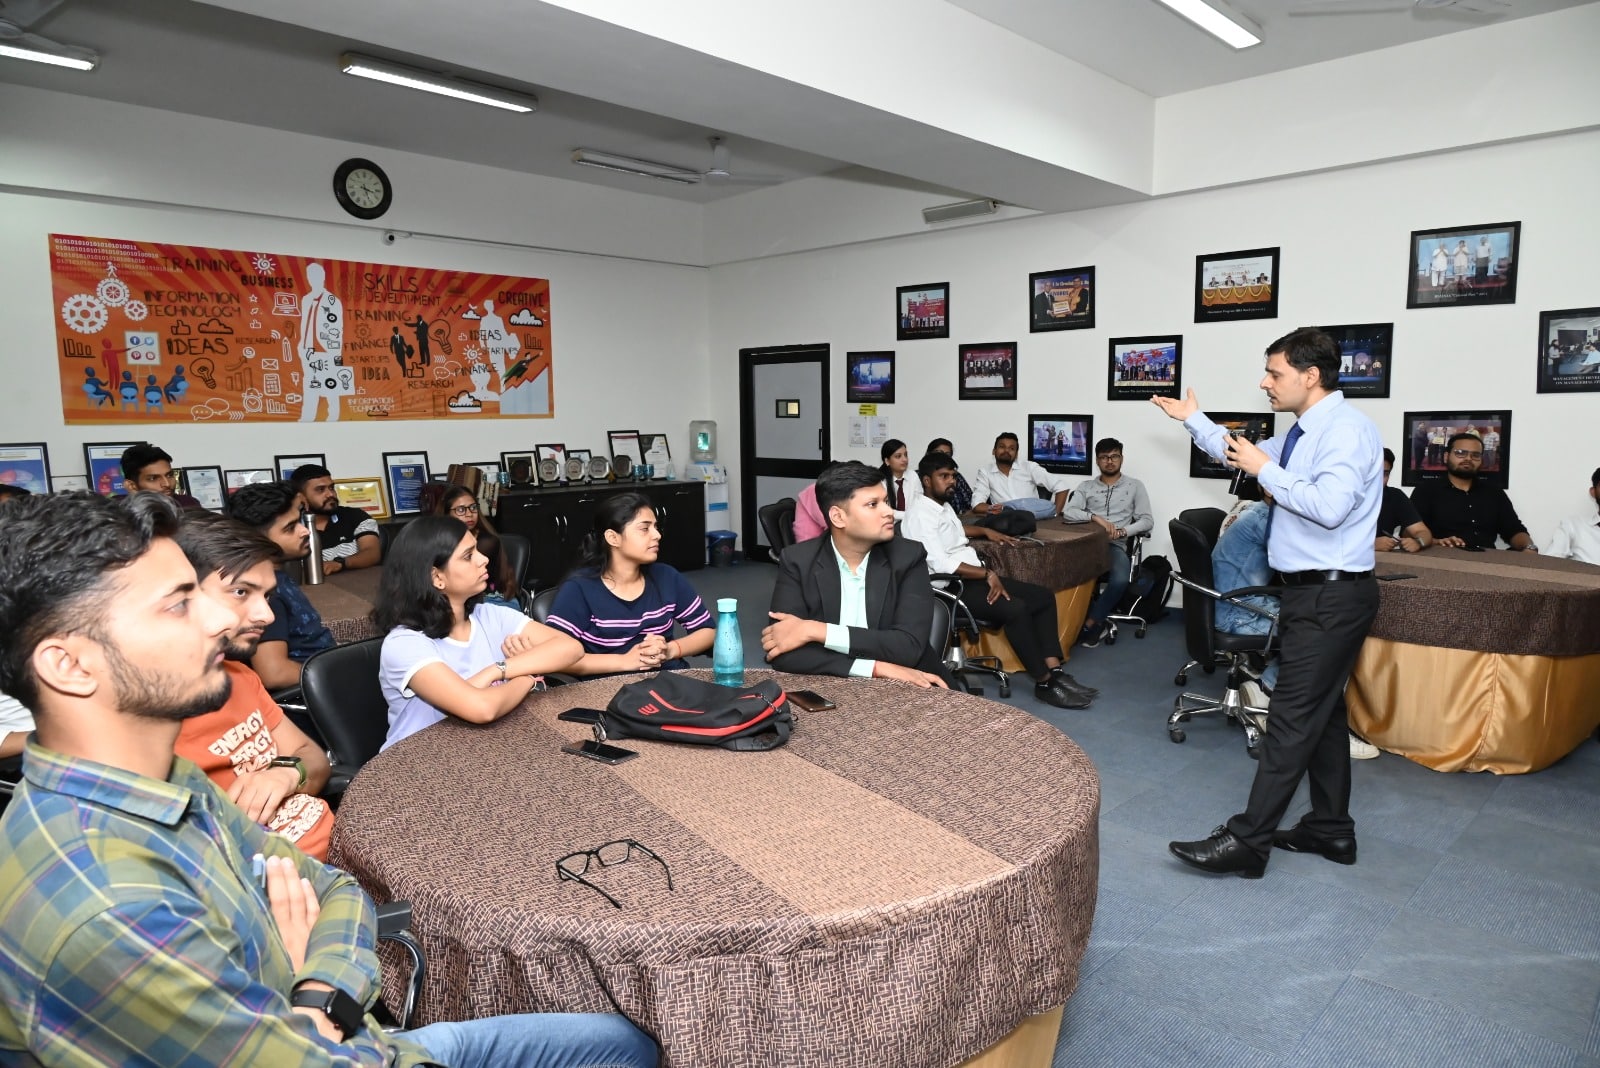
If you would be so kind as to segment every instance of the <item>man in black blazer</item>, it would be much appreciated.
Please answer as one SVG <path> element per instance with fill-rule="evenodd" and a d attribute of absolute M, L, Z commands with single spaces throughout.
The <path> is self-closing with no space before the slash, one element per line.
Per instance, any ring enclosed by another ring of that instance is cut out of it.
<path fill-rule="evenodd" d="M 879 471 L 856 461 L 834 466 L 816 480 L 817 504 L 828 524 L 826 535 L 793 545 L 783 552 L 769 615 L 773 621 L 763 632 L 762 643 L 768 661 L 778 670 L 797 673 L 897 679 L 921 687 L 948 687 L 938 650 L 929 643 L 935 604 L 922 545 L 895 535 L 894 518 Z"/>

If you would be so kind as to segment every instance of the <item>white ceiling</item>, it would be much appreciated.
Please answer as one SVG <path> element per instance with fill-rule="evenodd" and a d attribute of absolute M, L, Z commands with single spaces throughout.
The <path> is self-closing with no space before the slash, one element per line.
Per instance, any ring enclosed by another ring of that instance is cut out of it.
<path fill-rule="evenodd" d="M 431 9 L 455 32 L 490 35 L 504 57 L 507 0 L 456 0 L 449 6 L 394 2 L 388 24 L 359 20 L 360 2 L 308 6 L 277 0 L 260 8 L 308 25 L 274 21 L 227 7 L 258 7 L 235 0 L 66 0 L 31 27 L 36 32 L 102 52 L 102 67 L 88 76 L 28 63 L 0 60 L 0 85 L 11 82 L 618 188 L 699 202 L 740 194 L 750 186 L 680 186 L 573 166 L 570 151 L 580 146 L 702 169 L 709 166 L 708 134 L 728 134 L 733 170 L 800 178 L 837 172 L 860 181 L 959 195 L 1005 195 L 1000 171 L 1015 171 L 1017 185 L 1070 184 L 1075 175 L 1057 166 L 1041 176 L 1036 161 L 934 131 L 928 140 L 867 147 L 874 115 L 848 102 L 773 78 L 763 96 L 711 103 L 689 91 L 682 63 L 699 63 L 701 80 L 734 83 L 735 66 L 725 59 L 677 50 L 680 84 L 621 59 L 607 25 L 532 3 L 541 20 L 524 28 L 526 42 L 560 40 L 582 60 L 582 74 L 551 75 L 563 84 L 540 84 L 556 64 L 496 62 L 500 72 L 534 67 L 527 82 L 457 68 L 459 75 L 538 94 L 542 105 L 535 115 L 515 115 L 343 76 L 335 64 L 341 51 L 358 50 L 449 73 L 454 65 L 428 54 L 430 41 L 447 36 L 417 14 Z M 1516 0 L 1512 11 L 1495 19 L 1388 6 L 1391 0 L 1352 0 L 1357 13 L 1305 18 L 1288 13 L 1309 0 L 1233 0 L 1235 7 L 1264 27 L 1265 44 L 1240 53 L 1219 44 L 1153 0 L 949 0 L 950 4 L 1151 96 L 1165 95 L 1581 4 L 1592 0 Z M 1083 204 L 1134 196 L 1101 183 L 1084 181 Z M 1060 211 L 1037 193 L 1010 197 L 1013 203 Z M 8 12 L 36 0 L 0 0 L 0 16 Z M 974 177 L 973 158 L 989 169 L 992 181 Z M 311 24 L 355 30 L 351 36 L 307 27 Z M 731 133 L 714 123 L 737 117 L 739 130 Z M 605 99 L 659 107 L 620 106 Z"/>

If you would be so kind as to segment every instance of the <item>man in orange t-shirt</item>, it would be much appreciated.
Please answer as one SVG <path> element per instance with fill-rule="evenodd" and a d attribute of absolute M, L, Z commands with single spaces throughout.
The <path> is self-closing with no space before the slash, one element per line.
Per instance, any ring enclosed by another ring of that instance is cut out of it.
<path fill-rule="evenodd" d="M 287 718 L 246 662 L 274 615 L 266 599 L 276 586 L 274 567 L 279 552 L 273 542 L 245 525 L 207 512 L 188 512 L 177 539 L 198 574 L 201 592 L 237 613 L 239 623 L 229 638 L 225 668 L 232 685 L 229 699 L 219 710 L 184 721 L 174 750 L 194 763 L 252 819 L 289 839 L 310 856 L 325 862 L 330 845 L 333 811 L 316 793 L 327 783 L 330 768 L 326 757 L 312 740 Z"/>

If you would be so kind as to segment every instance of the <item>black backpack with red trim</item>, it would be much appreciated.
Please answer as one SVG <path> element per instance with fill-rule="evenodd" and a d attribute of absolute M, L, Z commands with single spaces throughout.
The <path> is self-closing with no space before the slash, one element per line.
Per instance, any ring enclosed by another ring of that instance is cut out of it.
<path fill-rule="evenodd" d="M 766 680 L 740 689 L 726 687 L 673 672 L 663 672 L 654 677 L 622 686 L 602 714 L 598 726 L 607 739 L 637 738 L 719 746 L 731 750 L 756 751 L 772 749 L 787 743 L 792 729 L 792 714 L 786 694 L 776 681 Z"/>

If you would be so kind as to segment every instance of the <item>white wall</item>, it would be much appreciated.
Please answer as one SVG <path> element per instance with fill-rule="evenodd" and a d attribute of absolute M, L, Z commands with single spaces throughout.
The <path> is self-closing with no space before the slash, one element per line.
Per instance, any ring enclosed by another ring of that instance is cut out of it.
<path fill-rule="evenodd" d="M 608 428 L 669 433 L 674 457 L 688 456 L 687 421 L 705 415 L 708 380 L 707 278 L 704 269 L 648 260 L 699 260 L 700 208 L 605 189 L 118 104 L 6 87 L 7 107 L 0 116 L 0 320 L 6 327 L 0 350 L 2 440 L 47 442 L 54 474 L 82 472 L 82 442 L 150 438 L 183 463 L 261 468 L 280 452 L 322 452 L 339 476 L 377 475 L 382 451 L 425 449 L 436 472 L 455 461 L 498 460 L 498 454 L 552 441 L 604 453 Z M 46 234 L 56 232 L 550 278 L 556 417 L 452 422 L 227 425 L 178 423 L 168 426 L 65 426 L 61 410 Z M 349 154 L 379 159 L 398 187 L 396 208 L 377 226 L 342 223 L 331 196 L 331 169 Z M 429 232 L 582 250 L 570 253 L 429 238 Z M 419 234 L 388 247 L 379 238 L 385 225 Z"/>
<path fill-rule="evenodd" d="M 984 460 L 998 431 L 1025 432 L 1028 412 L 1093 411 L 1096 434 L 1125 441 L 1128 473 L 1145 481 L 1158 514 L 1158 543 L 1165 544 L 1165 521 L 1185 507 L 1227 504 L 1225 482 L 1188 478 L 1187 435 L 1149 403 L 1106 401 L 1108 337 L 1181 332 L 1184 338 L 1183 381 L 1213 410 L 1266 410 L 1258 385 L 1265 344 L 1298 325 L 1394 321 L 1396 325 L 1391 399 L 1358 401 L 1397 453 L 1404 410 L 1507 407 L 1514 412 L 1510 493 L 1537 541 L 1546 541 L 1561 515 L 1594 507 L 1585 493 L 1589 474 L 1600 461 L 1594 427 L 1600 395 L 1537 396 L 1534 381 L 1539 311 L 1600 305 L 1600 221 L 1591 190 L 1600 166 L 1600 133 L 1589 132 L 1149 201 L 712 268 L 712 409 L 725 431 L 737 426 L 737 351 L 741 348 L 821 339 L 833 344 L 833 455 L 877 463 L 877 451 L 848 448 L 848 406 L 842 402 L 845 351 L 893 348 L 897 353 L 897 404 L 883 407 L 892 434 L 919 448 L 934 436 L 950 437 L 968 470 Z M 1406 311 L 1407 251 L 1410 230 L 1506 221 L 1522 221 L 1518 302 L 1511 306 Z M 1192 289 L 1195 255 L 1281 245 L 1280 319 L 1236 323 L 1194 324 Z M 1097 265 L 1097 329 L 1049 334 L 1028 334 L 1027 273 L 1085 264 Z M 1017 340 L 1021 399 L 1015 402 L 956 401 L 957 344 Z M 897 284 L 950 281 L 952 338 L 896 343 L 892 305 Z"/>

